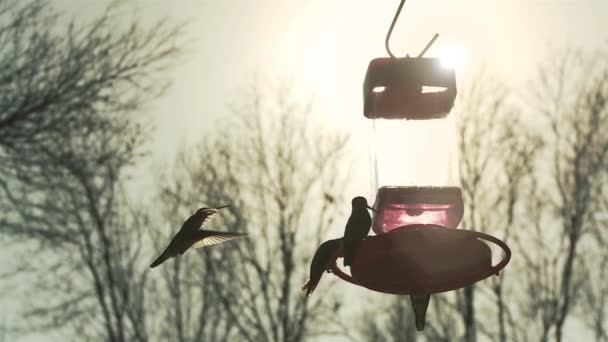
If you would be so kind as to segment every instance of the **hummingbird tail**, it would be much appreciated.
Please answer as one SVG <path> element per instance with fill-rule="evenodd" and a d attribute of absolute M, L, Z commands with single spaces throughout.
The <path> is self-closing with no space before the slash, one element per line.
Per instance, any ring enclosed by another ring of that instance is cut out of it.
<path fill-rule="evenodd" d="M 309 281 L 311 280 L 308 280 L 302 285 L 301 290 L 306 292 L 304 296 L 309 297 L 315 289 L 316 286 Z"/>
<path fill-rule="evenodd" d="M 352 260 L 353 257 L 350 249 L 345 249 L 344 251 L 343 264 L 346 268 L 346 266 L 351 266 Z"/>
<path fill-rule="evenodd" d="M 360 242 L 360 240 L 344 240 L 343 245 L 343 264 L 346 268 L 346 266 L 351 266 L 353 261 Z"/>
<path fill-rule="evenodd" d="M 150 266 L 150 268 L 154 268 L 161 264 L 170 258 L 170 257 L 167 252 L 168 251 L 164 251 L 157 259 L 153 261 L 153 262 Z"/>

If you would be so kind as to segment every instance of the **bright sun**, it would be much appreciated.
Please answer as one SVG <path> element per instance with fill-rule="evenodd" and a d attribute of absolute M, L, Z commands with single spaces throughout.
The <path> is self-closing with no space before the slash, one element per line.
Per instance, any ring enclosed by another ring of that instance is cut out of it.
<path fill-rule="evenodd" d="M 457 70 L 461 70 L 463 68 L 465 59 L 465 53 L 464 48 L 460 45 L 448 45 L 441 48 L 440 53 L 440 60 L 443 67 Z"/>

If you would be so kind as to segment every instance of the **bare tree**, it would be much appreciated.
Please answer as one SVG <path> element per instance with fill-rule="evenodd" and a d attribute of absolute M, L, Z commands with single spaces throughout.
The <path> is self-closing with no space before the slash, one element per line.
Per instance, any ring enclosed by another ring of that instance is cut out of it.
<path fill-rule="evenodd" d="M 161 93 L 165 84 L 156 72 L 165 68 L 177 51 L 175 44 L 177 30 L 162 23 L 150 29 L 143 28 L 136 22 L 122 29 L 114 20 L 114 7 L 85 27 L 70 23 L 65 29 L 59 24 L 59 16 L 44 2 L 33 2 L 23 5 L 14 1 L 0 0 L 0 13 L 3 25 L 0 29 L 0 196 L 0 232 L 11 239 L 11 243 L 19 243 L 35 257 L 24 261 L 38 276 L 26 315 L 27 329 L 65 329 L 68 337 L 125 341 L 146 341 L 148 336 L 145 304 L 147 273 L 142 271 L 140 256 L 143 246 L 144 226 L 139 214 L 127 204 L 122 185 L 130 167 L 141 154 L 144 131 L 132 114 L 145 102 Z"/>
<path fill-rule="evenodd" d="M 606 184 L 606 175 L 597 189 L 604 194 L 591 203 L 593 214 L 589 216 L 590 234 L 590 240 L 581 259 L 581 263 L 575 273 L 577 285 L 579 285 L 581 301 L 578 314 L 586 324 L 593 332 L 596 341 L 601 342 L 608 341 L 608 326 L 606 318 L 608 315 L 608 286 L 606 283 L 606 277 L 608 277 L 608 252 L 605 250 L 608 243 L 607 224 L 608 198 Z"/>
<path fill-rule="evenodd" d="M 362 329 L 363 341 L 393 342 L 406 341 L 416 341 L 418 338 L 418 333 L 415 326 L 415 318 L 411 307 L 409 298 L 406 296 L 399 296 L 391 299 L 388 306 L 383 310 L 378 310 L 377 307 L 367 311 L 361 320 L 367 323 L 362 325 Z"/>
<path fill-rule="evenodd" d="M 543 339 L 547 338 L 552 330 L 556 341 L 562 341 L 564 322 L 572 314 L 580 284 L 576 281 L 575 272 L 582 258 L 578 248 L 584 248 L 592 240 L 588 233 L 592 230 L 594 205 L 604 197 L 602 182 L 606 175 L 608 152 L 608 136 L 606 129 L 608 110 L 606 101 L 608 94 L 608 69 L 603 59 L 586 56 L 582 53 L 569 51 L 553 65 L 541 71 L 537 90 L 538 108 L 546 120 L 548 134 L 544 135 L 547 148 L 545 153 L 548 168 L 539 179 L 543 183 L 542 204 L 552 209 L 538 225 L 558 227 L 552 235 L 546 228 L 538 240 L 543 244 L 535 246 L 542 256 L 526 256 L 530 268 L 535 268 L 538 272 L 535 276 L 539 281 L 535 285 L 530 304 L 542 318 L 544 328 Z"/>
<path fill-rule="evenodd" d="M 235 106 L 225 125 L 218 128 L 213 138 L 205 139 L 196 149 L 188 150 L 178 162 L 176 176 L 163 190 L 163 202 L 172 207 L 176 203 L 193 211 L 192 202 L 185 204 L 181 198 L 197 198 L 196 204 L 212 206 L 229 203 L 234 205 L 224 216 L 220 224 L 233 230 L 246 231 L 251 235 L 245 240 L 226 244 L 203 251 L 202 262 L 206 286 L 213 288 L 213 298 L 219 302 L 226 318 L 238 339 L 249 341 L 302 341 L 305 337 L 320 334 L 343 334 L 340 328 L 329 323 L 337 321 L 336 313 L 341 304 L 326 285 L 332 281 L 327 277 L 308 300 L 301 294 L 300 287 L 306 279 L 310 260 L 321 241 L 330 238 L 327 234 L 338 217 L 346 220 L 338 203 L 346 203 L 343 192 L 348 178 L 348 165 L 342 164 L 347 139 L 344 135 L 322 130 L 314 122 L 311 105 L 298 99 L 289 87 L 281 87 L 272 94 L 254 86 L 241 103 Z"/>
<path fill-rule="evenodd" d="M 490 227 L 496 232 L 501 232 L 501 236 L 505 242 L 510 243 L 513 250 L 518 253 L 517 245 L 512 244 L 514 235 L 521 236 L 527 235 L 528 222 L 529 216 L 527 212 L 528 196 L 535 196 L 536 182 L 534 173 L 537 156 L 542 146 L 542 141 L 535 135 L 535 131 L 522 120 L 522 111 L 517 112 L 509 112 L 500 120 L 500 124 L 497 149 L 494 151 L 501 156 L 497 165 L 495 196 L 494 211 L 488 210 Z M 491 289 L 496 307 L 496 319 L 498 330 L 488 329 L 492 337 L 496 335 L 501 342 L 519 340 L 519 333 L 525 333 L 525 323 L 521 322 L 515 322 L 513 307 L 509 305 L 508 298 L 518 293 L 514 286 L 518 280 L 507 282 L 517 270 L 521 266 L 514 262 L 509 266 L 514 272 L 505 271 L 500 276 L 492 278 Z"/>
<path fill-rule="evenodd" d="M 461 178 L 465 207 L 464 228 L 486 232 L 497 236 L 510 244 L 515 253 L 519 252 L 512 242 L 515 235 L 526 235 L 528 196 L 535 196 L 536 183 L 534 171 L 538 155 L 543 143 L 538 137 L 534 126 L 530 125 L 524 117 L 526 113 L 519 104 L 514 103 L 512 95 L 498 80 L 482 73 L 475 77 L 472 87 L 466 89 L 459 108 L 459 118 Z M 517 280 L 508 281 L 519 266 L 512 262 L 501 275 L 466 288 L 457 297 L 459 310 L 465 317 L 465 321 L 479 329 L 479 333 L 493 340 L 504 341 L 518 340 L 519 327 L 524 327 L 525 323 L 516 322 L 512 308 L 507 299 L 517 293 L 515 287 Z M 465 323 L 465 340 L 472 339 L 473 331 L 468 332 Z M 473 318 L 476 308 L 482 312 L 482 319 Z M 482 297 L 475 301 L 475 289 L 480 289 Z M 492 259 L 500 259 L 503 255 L 495 255 Z M 498 248 L 491 253 L 499 253 Z"/>
<path fill-rule="evenodd" d="M 594 244 L 593 248 L 589 248 L 583 256 L 581 264 L 576 273 L 577 281 L 580 285 L 581 296 L 580 315 L 586 324 L 593 333 L 596 341 L 601 342 L 608 341 L 608 327 L 606 319 L 608 312 L 608 287 L 605 281 L 608 276 L 608 254 L 605 249 L 607 243 L 606 238 L 606 223 L 594 218 L 592 225 L 594 226 L 593 237 Z M 595 212 L 606 212 L 606 201 L 602 201 L 602 205 L 598 207 L 604 210 Z"/>
<path fill-rule="evenodd" d="M 507 93 L 505 88 L 498 82 L 482 72 L 460 94 L 456 109 L 458 117 L 458 146 L 461 186 L 464 205 L 464 214 L 461 226 L 467 229 L 486 231 L 489 227 L 489 220 L 487 204 L 492 202 L 496 195 L 496 190 L 489 185 L 490 179 L 495 179 L 497 170 L 495 150 L 490 148 L 498 143 L 497 134 L 500 127 L 502 113 L 505 109 Z M 475 311 L 476 307 L 475 302 L 476 285 L 474 284 L 458 291 L 456 298 L 456 306 L 463 320 L 464 334 L 464 341 L 473 342 L 477 340 L 478 324 Z"/>
<path fill-rule="evenodd" d="M 111 7 L 101 16 L 86 26 L 79 26 L 72 22 L 65 27 L 59 23 L 60 18 L 44 0 L 23 4 L 10 0 L 0 0 L 0 116 L 0 158 L 19 158 L 20 163 L 30 162 L 36 163 L 59 143 L 67 139 L 83 136 L 94 130 L 103 130 L 108 121 L 121 118 L 125 112 L 134 110 L 148 99 L 152 99 L 167 85 L 157 72 L 165 68 L 171 60 L 169 56 L 176 52 L 175 41 L 177 30 L 161 22 L 149 29 L 144 28 L 136 21 L 123 28 L 114 20 L 116 7 Z"/>
<path fill-rule="evenodd" d="M 144 229 L 136 219 L 136 215 L 129 215 L 119 180 L 123 177 L 124 170 L 132 160 L 135 151 L 119 139 L 131 138 L 118 127 L 113 127 L 104 134 L 97 132 L 72 142 L 64 142 L 63 147 L 46 153 L 44 173 L 31 172 L 32 165 L 23 166 L 15 162 L 14 167 L 18 181 L 0 183 L 2 189 L 13 209 L 9 216 L 0 222 L 4 233 L 13 237 L 17 241 L 35 241 L 41 250 L 37 254 L 45 258 L 35 261 L 40 278 L 34 286 L 36 293 L 34 307 L 27 315 L 31 330 L 36 328 L 36 322 L 41 320 L 42 328 L 62 327 L 68 325 L 75 329 L 85 329 L 77 334 L 92 337 L 102 335 L 112 341 L 145 340 L 145 329 L 143 317 L 143 286 L 147 277 L 145 273 L 138 272 L 139 256 L 142 246 L 140 237 Z M 121 132 L 118 142 L 113 140 L 109 134 Z M 98 162 L 99 158 L 105 158 L 103 163 Z M 84 325 L 83 322 L 100 324 Z"/>

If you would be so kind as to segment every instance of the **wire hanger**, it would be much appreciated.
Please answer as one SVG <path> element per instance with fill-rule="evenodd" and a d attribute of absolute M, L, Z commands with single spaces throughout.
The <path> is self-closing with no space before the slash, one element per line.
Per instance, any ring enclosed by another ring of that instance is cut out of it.
<path fill-rule="evenodd" d="M 389 44 L 390 39 L 392 32 L 406 0 L 401 0 L 388 31 L 386 36 L 385 43 L 385 47 L 387 52 L 392 59 L 397 57 L 391 52 Z M 420 53 L 417 57 L 419 58 L 422 57 L 431 46 L 440 34 L 436 33 L 435 34 L 425 47 Z M 407 54 L 406 57 L 410 57 Z"/>

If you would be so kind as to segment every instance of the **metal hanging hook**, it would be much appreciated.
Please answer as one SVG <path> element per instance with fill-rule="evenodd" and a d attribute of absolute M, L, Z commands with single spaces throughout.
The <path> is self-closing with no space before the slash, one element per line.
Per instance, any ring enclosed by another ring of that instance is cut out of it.
<path fill-rule="evenodd" d="M 391 35 L 397 20 L 402 10 L 404 4 L 406 0 L 401 0 L 388 31 L 386 36 L 385 43 L 385 47 L 387 52 L 391 58 L 397 58 L 390 49 L 390 45 L 389 43 Z M 422 57 L 431 46 L 440 34 L 436 33 L 435 34 L 418 56 L 418 58 Z M 408 57 L 410 55 L 405 55 Z"/>

